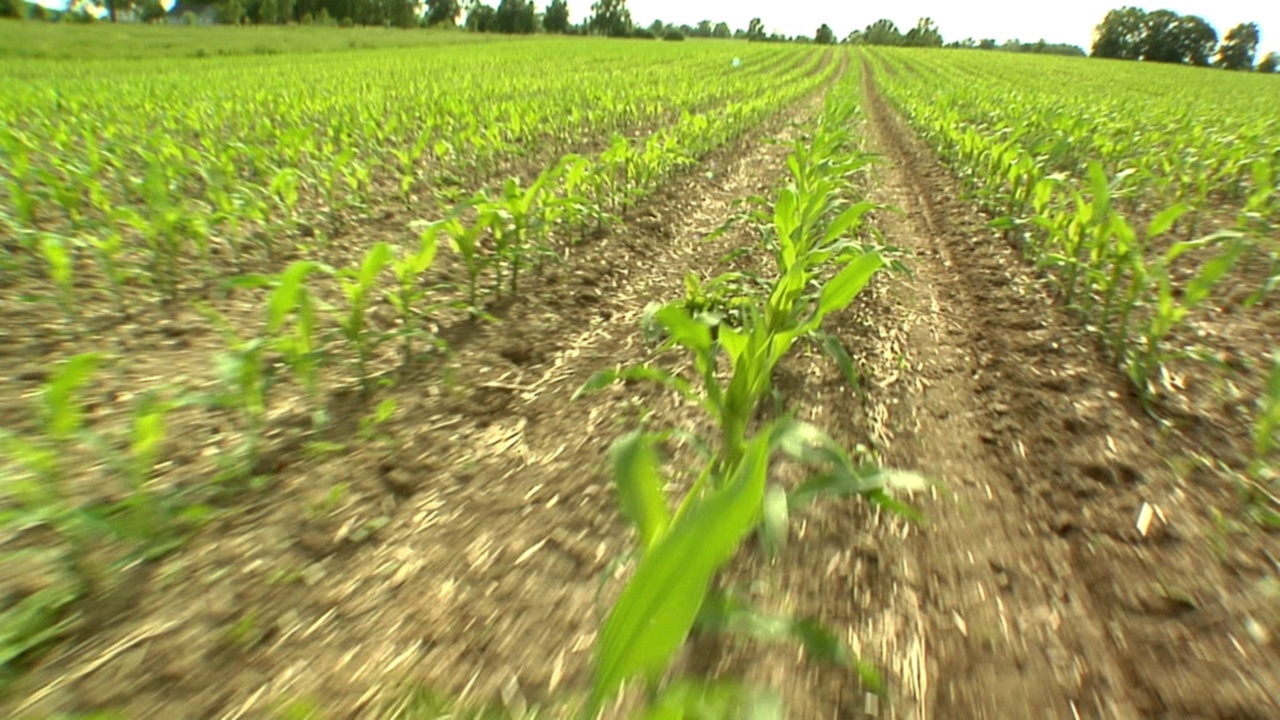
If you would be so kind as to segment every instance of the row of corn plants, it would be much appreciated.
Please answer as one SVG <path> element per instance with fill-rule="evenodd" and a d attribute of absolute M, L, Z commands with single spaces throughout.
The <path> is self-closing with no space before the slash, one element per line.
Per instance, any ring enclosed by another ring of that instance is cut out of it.
<path fill-rule="evenodd" d="M 892 62 L 895 72 L 878 72 L 876 82 L 963 181 L 974 198 L 1027 259 L 1056 282 L 1064 302 L 1094 330 L 1144 402 L 1151 402 L 1171 360 L 1219 364 L 1215 356 L 1187 342 L 1184 329 L 1223 289 L 1239 283 L 1246 264 L 1265 270 L 1242 303 L 1247 308 L 1268 299 L 1280 282 L 1280 122 L 1274 112 L 1275 85 L 1271 78 L 1228 78 L 1176 68 L 1138 68 L 1120 64 L 1079 63 L 1057 58 L 981 58 L 966 53 L 898 51 L 875 52 L 868 60 L 880 67 Z M 1256 413 L 1253 473 L 1256 477 L 1272 454 L 1274 385 L 1264 383 Z M 1147 96 L 1150 87 L 1179 91 Z"/>
<path fill-rule="evenodd" d="M 1276 118 L 1258 103 L 1262 88 L 1241 87 L 1236 102 L 1241 115 L 1227 120 L 1208 107 L 1196 106 L 1193 111 L 1133 113 L 1125 107 L 1132 99 L 1119 91 L 1086 96 L 1108 73 L 1126 70 L 1110 66 L 1077 89 L 1051 74 L 1037 79 L 1042 65 L 1067 72 L 1079 66 L 1056 59 L 1000 59 L 979 76 L 967 57 L 895 52 L 887 57 L 911 69 L 877 76 L 884 89 L 969 186 L 978 202 L 1021 247 L 1026 256 L 1058 281 L 1065 301 L 1096 325 L 1110 351 L 1145 398 L 1164 362 L 1181 353 L 1172 336 L 1243 258 L 1256 256 L 1273 268 L 1269 278 L 1248 301 L 1256 302 L 1280 283 L 1280 247 L 1274 236 L 1280 216 L 1280 145 Z M 1233 222 L 1212 217 L 1228 208 Z"/>
<path fill-rule="evenodd" d="M 188 387 L 153 388 L 144 395 L 127 436 L 105 438 L 86 417 L 83 392 L 111 360 L 102 354 L 79 355 L 60 365 L 47 382 L 28 428 L 0 435 L 0 455 L 7 460 L 0 483 L 0 527 L 14 541 L 42 535 L 68 578 L 56 592 L 32 595 L 0 610 L 0 661 L 8 671 L 23 656 L 69 630 L 68 609 L 76 599 L 93 596 L 116 568 L 167 553 L 206 517 L 213 501 L 260 482 L 258 462 L 285 384 L 302 393 L 314 432 L 327 428 L 328 390 L 335 377 L 353 377 L 367 399 L 392 378 L 387 368 L 412 368 L 425 350 L 444 348 L 434 328 L 445 313 L 463 311 L 462 322 L 488 318 L 487 303 L 496 296 L 516 294 L 523 274 L 560 259 L 562 249 L 602 225 L 613 223 L 670 177 L 824 82 L 837 69 L 833 63 L 820 73 L 808 56 L 788 70 L 799 74 L 783 85 L 774 84 L 791 76 L 759 71 L 749 83 L 756 90 L 744 99 L 684 113 L 670 125 L 634 138 L 619 134 L 596 156 L 568 154 L 529 181 L 512 176 L 495 188 L 483 188 L 445 208 L 442 218 L 422 223 L 414 243 L 375 242 L 345 267 L 307 258 L 289 263 L 279 271 L 234 275 L 217 281 L 223 293 L 248 294 L 262 302 L 261 321 L 249 322 L 221 311 L 218 293 L 196 306 L 224 340 L 224 350 L 214 358 L 215 383 L 198 391 Z M 159 469 L 172 411 L 203 412 L 234 429 L 240 443 L 217 456 L 221 468 L 207 487 L 177 488 L 162 483 Z M 156 261 L 138 270 L 156 279 L 186 273 L 193 262 L 207 271 L 207 258 L 187 255 L 176 235 L 206 221 L 161 203 L 155 212 L 168 231 L 155 233 Z M 41 256 L 57 280 L 60 306 L 72 328 L 78 323 L 75 249 L 55 232 L 39 230 Z M 431 272 L 442 252 L 452 252 L 466 271 L 461 283 L 447 284 Z M 288 200 L 299 191 L 300 172 L 273 179 L 270 192 Z M 168 167 L 158 163 L 145 181 L 163 195 Z M 106 481 L 85 488 L 83 468 L 102 464 Z M 394 326 L 379 325 L 370 318 L 377 308 L 391 308 Z M 116 232 L 111 241 L 116 252 L 135 239 Z M 104 250 L 105 256 L 120 273 L 127 261 Z M 116 211 L 146 226 L 128 210 Z M 102 553 L 125 545 L 131 551 Z"/>
<path fill-rule="evenodd" d="M 519 168 L 547 164 L 572 151 L 593 151 L 614 136 L 628 140 L 738 105 L 737 98 L 767 95 L 809 82 L 822 57 L 814 52 L 750 50 L 742 67 L 732 67 L 733 48 L 713 48 L 672 57 L 673 49 L 654 46 L 644 53 L 592 41 L 567 49 L 563 40 L 466 50 L 375 53 L 309 62 L 230 60 L 214 69 L 184 60 L 155 73 L 107 64 L 95 82 L 66 71 L 66 62 L 28 61 L 5 70 L 23 78 L 0 93 L 0 229 L 6 272 L 42 275 L 57 288 L 55 300 L 65 309 L 78 275 L 97 274 L 120 305 L 135 285 L 152 286 L 158 298 L 171 302 L 190 278 L 181 267 L 198 263 L 203 277 L 277 265 L 300 244 L 323 248 L 345 218 L 376 218 L 392 197 L 413 208 L 438 202 L 451 204 Z M 198 66 L 201 82 L 191 83 L 190 72 Z"/>
<path fill-rule="evenodd" d="M 879 683 L 873 670 L 858 663 L 839 639 L 813 618 L 767 618 L 716 586 L 716 578 L 756 532 L 775 551 L 786 539 L 789 516 L 823 495 L 858 495 L 896 512 L 912 512 L 889 495 L 890 487 L 920 487 L 915 475 L 885 471 L 854 458 L 822 430 L 784 414 L 766 421 L 761 414 L 775 396 L 774 370 L 796 345 L 816 336 L 826 317 L 847 307 L 885 263 L 863 223 L 874 205 L 853 199 L 853 179 L 869 162 L 853 145 L 850 128 L 856 116 L 855 82 L 849 79 L 834 88 L 809 141 L 797 141 L 788 159 L 789 177 L 773 201 L 763 245 L 773 261 L 768 280 L 743 285 L 726 304 L 735 310 L 732 321 L 723 313 L 690 310 L 688 297 L 652 309 L 648 317 L 663 336 L 660 350 L 680 352 L 692 360 L 692 378 L 648 364 L 606 369 L 591 378 L 578 394 L 596 393 L 619 381 L 655 381 L 706 411 L 716 430 L 716 437 L 696 437 L 673 430 L 640 429 L 616 441 L 611 452 L 612 472 L 621 511 L 635 528 L 634 568 L 597 637 L 594 683 L 586 715 L 597 715 L 628 680 L 640 679 L 648 691 L 644 717 L 682 717 L 700 707 L 701 717 L 731 717 L 751 707 L 767 707 L 761 697 L 729 684 L 664 677 L 693 629 L 744 631 L 758 638 L 798 640 L 812 655 L 860 669 L 863 681 Z M 678 439 L 692 444 L 701 460 L 691 487 L 672 490 L 659 448 Z M 770 477 L 776 459 L 785 457 L 809 470 L 809 479 L 786 489 Z"/>

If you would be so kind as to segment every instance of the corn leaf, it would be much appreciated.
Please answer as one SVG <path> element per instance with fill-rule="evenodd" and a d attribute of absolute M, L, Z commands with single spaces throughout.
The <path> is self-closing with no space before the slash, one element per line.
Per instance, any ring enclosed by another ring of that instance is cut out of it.
<path fill-rule="evenodd" d="M 654 436 L 636 432 L 623 437 L 614 443 L 610 453 L 614 479 L 622 511 L 637 529 L 643 549 L 648 550 L 662 537 L 670 521 L 670 514 L 663 492 L 664 481 L 661 475 L 659 458 L 654 445 Z"/>
<path fill-rule="evenodd" d="M 811 322 L 815 327 L 827 314 L 847 307 L 873 276 L 884 264 L 883 259 L 876 253 L 867 253 L 853 260 L 830 281 L 823 288 L 819 299 L 817 315 Z"/>
<path fill-rule="evenodd" d="M 732 481 L 690 508 L 640 561 L 634 575 L 624 589 L 600 632 L 591 706 L 594 711 L 626 680 L 641 675 L 654 682 L 689 633 L 705 596 L 712 576 L 730 559 L 759 517 L 769 456 L 768 438 L 762 434 L 750 443 Z"/>
<path fill-rule="evenodd" d="M 83 421 L 83 407 L 76 396 L 99 366 L 102 358 L 98 353 L 85 353 L 74 356 L 63 363 L 54 371 L 42 393 L 45 416 L 46 432 L 58 439 L 67 439 L 82 427 Z"/>

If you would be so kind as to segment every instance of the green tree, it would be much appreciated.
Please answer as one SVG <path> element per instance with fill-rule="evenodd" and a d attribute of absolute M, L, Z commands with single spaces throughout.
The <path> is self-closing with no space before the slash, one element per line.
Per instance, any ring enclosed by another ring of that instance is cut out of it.
<path fill-rule="evenodd" d="M 1218 51 L 1218 65 L 1229 70 L 1248 70 L 1252 68 L 1259 40 L 1260 32 L 1257 23 L 1241 23 L 1227 33 Z"/>
<path fill-rule="evenodd" d="M 546 6 L 543 17 L 543 28 L 549 33 L 567 33 L 570 27 L 569 13 L 569 9 L 565 0 L 553 0 L 550 4 Z"/>
<path fill-rule="evenodd" d="M 22 0 L 0 0 L 0 18 L 21 18 L 21 4 Z"/>
<path fill-rule="evenodd" d="M 718 38 L 728 38 L 732 37 L 732 31 L 726 22 L 718 22 L 715 26 L 712 32 L 712 36 Z"/>
<path fill-rule="evenodd" d="M 280 22 L 285 23 L 292 22 L 295 18 L 296 0 L 278 0 Z"/>
<path fill-rule="evenodd" d="M 260 24 L 275 24 L 279 18 L 279 9 L 278 0 L 261 0 L 256 9 L 256 22 Z"/>
<path fill-rule="evenodd" d="M 817 44 L 821 44 L 826 45 L 835 44 L 836 40 L 834 32 L 828 25 L 824 23 L 819 27 L 815 33 L 814 40 Z"/>
<path fill-rule="evenodd" d="M 1275 73 L 1280 72 L 1280 60 L 1275 52 L 1269 52 L 1258 64 L 1256 70 L 1261 73 Z"/>
<path fill-rule="evenodd" d="M 1142 9 L 1131 7 L 1124 7 L 1109 12 L 1095 29 L 1095 38 L 1091 53 L 1093 57 L 1136 60 L 1142 56 L 1146 31 L 1145 23 L 1146 13 Z"/>
<path fill-rule="evenodd" d="M 1216 31 L 1209 23 L 1199 16 L 1189 15 L 1179 19 L 1177 26 L 1177 43 L 1182 62 L 1198 66 L 1210 66 L 1214 50 L 1218 43 L 1218 36 Z"/>
<path fill-rule="evenodd" d="M 1170 10 L 1159 10 L 1149 13 L 1137 8 L 1126 7 L 1109 12 L 1101 24 L 1096 27 L 1092 55 L 1097 57 L 1199 65 L 1208 65 L 1218 40 L 1217 32 L 1201 17 L 1192 15 L 1182 16 Z"/>
<path fill-rule="evenodd" d="M 710 20 L 699 21 L 692 34 L 695 37 L 707 38 L 711 37 L 713 25 Z"/>
<path fill-rule="evenodd" d="M 479 32 L 488 32 L 493 31 L 492 25 L 494 20 L 495 10 L 490 6 L 481 3 L 477 3 L 471 7 L 467 14 L 465 22 L 465 27 L 468 31 Z"/>
<path fill-rule="evenodd" d="M 912 47 L 942 47 L 943 40 L 936 24 L 931 18 L 925 17 L 918 20 L 917 25 L 904 36 L 902 44 Z"/>
<path fill-rule="evenodd" d="M 152 23 L 163 19 L 166 14 L 166 10 L 159 0 L 143 0 L 139 5 L 139 12 L 141 20 L 146 23 Z"/>
<path fill-rule="evenodd" d="M 863 41 L 869 45 L 880 45 L 897 46 L 903 44 L 903 37 L 895 23 L 887 19 L 881 19 L 870 25 L 863 32 Z"/>
<path fill-rule="evenodd" d="M 219 23 L 236 25 L 240 23 L 245 13 L 244 7 L 241 0 L 224 0 L 217 6 L 217 15 Z"/>
<path fill-rule="evenodd" d="M 493 26 L 491 30 L 508 34 L 532 34 L 536 29 L 535 6 L 526 0 L 501 0 L 495 11 Z"/>
<path fill-rule="evenodd" d="M 416 27 L 419 4 L 418 0 L 383 0 L 383 6 L 382 23 L 390 26 L 404 29 Z"/>
<path fill-rule="evenodd" d="M 1146 14 L 1143 23 L 1143 36 L 1140 43 L 1142 59 L 1146 61 L 1207 66 L 1218 41 L 1217 33 L 1206 21 L 1197 16 L 1181 16 L 1166 9 Z"/>
<path fill-rule="evenodd" d="M 606 35 L 612 37 L 624 37 L 629 34 L 632 24 L 632 18 L 624 0 L 597 0 L 592 6 L 593 15 L 587 20 L 587 26 L 593 33 Z"/>
<path fill-rule="evenodd" d="M 749 41 L 761 41 L 765 39 L 764 25 L 761 19 L 757 17 L 751 20 L 748 27 L 746 36 Z"/>
<path fill-rule="evenodd" d="M 426 0 L 425 24 L 429 27 L 436 27 L 440 26 L 449 27 L 455 26 L 461 11 L 461 6 L 458 0 Z"/>

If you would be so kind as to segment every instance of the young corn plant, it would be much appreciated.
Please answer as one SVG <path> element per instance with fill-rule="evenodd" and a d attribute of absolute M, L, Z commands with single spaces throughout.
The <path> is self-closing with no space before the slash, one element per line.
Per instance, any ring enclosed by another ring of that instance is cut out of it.
<path fill-rule="evenodd" d="M 440 230 L 448 236 L 452 248 L 462 259 L 467 277 L 467 307 L 473 318 L 485 316 L 480 295 L 480 278 L 494 261 L 484 251 L 481 244 L 492 218 L 482 213 L 475 221 L 469 224 L 457 217 L 443 221 Z"/>
<path fill-rule="evenodd" d="M 638 432 L 617 441 L 611 456 L 620 508 L 637 530 L 637 566 L 598 636 L 594 681 L 587 715 L 593 717 L 626 680 L 639 677 L 649 685 L 652 712 L 664 708 L 679 713 L 690 686 L 679 682 L 661 694 L 656 690 L 677 650 L 698 622 L 712 629 L 748 629 L 762 635 L 796 638 L 809 649 L 826 648 L 825 658 L 848 661 L 851 653 L 829 651 L 842 645 L 813 620 L 765 619 L 711 588 L 714 578 L 754 530 L 761 530 L 768 548 L 783 545 L 790 512 L 823 494 L 859 494 L 899 512 L 912 512 L 889 497 L 886 487 L 921 488 L 919 477 L 856 466 L 836 443 L 814 427 L 784 417 L 750 434 L 750 421 L 771 390 L 773 371 L 798 339 L 816 333 L 826 315 L 846 307 L 885 263 L 879 255 L 856 247 L 845 237 L 869 208 L 842 208 L 838 198 L 845 186 L 843 173 L 824 173 L 829 155 L 838 148 L 838 127 L 815 137 L 812 154 L 802 146 L 789 158 L 795 182 L 781 192 L 774 212 L 780 278 L 746 306 L 742 327 L 721 326 L 712 333 L 713 318 L 695 316 L 684 300 L 653 311 L 651 319 L 667 333 L 666 347 L 681 347 L 692 354 L 699 385 L 652 365 L 606 370 L 593 376 L 578 393 L 592 392 L 620 379 L 657 381 L 704 407 L 716 422 L 721 440 L 684 495 L 668 498 L 656 444 L 672 436 Z M 778 452 L 817 470 L 812 478 L 790 493 L 768 483 L 769 460 Z M 726 381 L 719 378 L 717 357 L 727 354 L 731 371 Z M 877 682 L 872 672 L 860 667 L 869 686 Z M 825 283 L 820 277 L 827 268 L 836 270 Z"/>
<path fill-rule="evenodd" d="M 56 367 L 40 395 L 38 432 L 24 436 L 0 430 L 0 457 L 7 461 L 0 472 L 0 529 L 17 534 L 42 525 L 58 535 L 56 547 L 0 554 L 0 563 L 9 560 L 63 568 L 45 587 L 13 604 L 0 597 L 0 683 L 14 661 L 63 634 L 73 622 L 65 613 L 73 602 L 111 582 L 120 568 L 157 558 L 178 546 L 185 537 L 184 531 L 205 513 L 201 505 L 182 505 L 149 486 L 166 436 L 166 416 L 177 404 L 160 399 L 156 393 L 145 393 L 136 404 L 126 436 L 113 438 L 87 427 L 81 395 L 102 360 L 96 355 L 78 355 Z M 84 498 L 69 486 L 73 459 L 90 449 L 103 463 L 108 483 L 120 480 L 120 500 Z"/>
<path fill-rule="evenodd" d="M 394 256 L 390 246 L 385 243 L 377 243 L 368 250 L 358 269 L 345 269 L 337 273 L 346 302 L 345 313 L 339 314 L 338 323 L 342 335 L 355 351 L 357 368 L 362 393 L 367 397 L 372 388 L 369 366 L 373 353 L 383 338 L 379 333 L 371 332 L 366 323 L 366 314 L 369 304 L 375 297 L 378 277 L 388 265 L 393 262 Z"/>
<path fill-rule="evenodd" d="M 1214 288 L 1226 275 L 1249 246 L 1247 236 L 1235 231 L 1221 231 L 1201 239 L 1176 243 L 1152 263 L 1149 272 L 1154 277 L 1155 301 L 1150 318 L 1139 329 L 1139 339 L 1129 350 L 1126 362 L 1128 375 L 1144 399 L 1151 396 L 1150 379 L 1166 360 L 1174 356 L 1166 342 L 1171 333 L 1185 320 L 1187 316 L 1209 298 Z M 1217 254 L 1196 268 L 1195 275 L 1188 280 L 1180 293 L 1176 291 L 1172 278 L 1172 267 L 1177 259 L 1189 251 L 1201 248 L 1216 248 Z"/>
<path fill-rule="evenodd" d="M 0 431 L 0 450 L 19 472 L 0 489 L 10 497 L 18 513 L 3 519 L 25 525 L 46 524 L 62 535 L 71 548 L 73 564 L 88 553 L 88 538 L 82 518 L 69 503 L 73 493 L 67 483 L 66 456 L 85 433 L 85 409 L 81 395 L 103 361 L 99 354 L 81 354 L 64 361 L 55 368 L 40 393 L 37 405 L 38 430 L 30 437 L 8 430 Z"/>
<path fill-rule="evenodd" d="M 116 311 L 122 317 L 129 317 L 129 310 L 125 289 L 132 271 L 123 263 L 125 248 L 121 234 L 113 229 L 109 229 L 103 234 L 92 233 L 85 238 L 86 243 L 97 260 L 100 271 L 107 280 Z"/>
<path fill-rule="evenodd" d="M 403 150 L 393 147 L 391 151 L 397 162 L 397 167 L 399 174 L 399 193 L 401 200 L 406 206 L 410 205 L 414 185 L 418 179 L 417 164 L 425 154 L 431 139 L 429 132 L 422 132 L 410 148 Z"/>
<path fill-rule="evenodd" d="M 411 367 L 414 356 L 414 338 L 427 337 L 439 349 L 444 342 L 423 327 L 423 320 L 441 306 L 424 302 L 429 294 L 429 289 L 423 285 L 422 277 L 432 264 L 438 251 L 438 234 L 447 227 L 445 223 L 433 223 L 421 233 L 419 247 L 390 260 L 390 266 L 396 281 L 395 286 L 384 295 L 400 316 L 400 327 L 398 333 L 401 338 L 404 368 Z"/>
<path fill-rule="evenodd" d="M 789 514 L 823 495 L 861 495 L 892 510 L 912 514 L 911 509 L 890 497 L 890 489 L 921 489 L 925 483 L 915 475 L 855 466 L 834 441 L 813 426 L 785 419 L 765 427 L 743 443 L 743 451 L 735 466 L 706 464 L 697 484 L 681 497 L 668 497 L 656 446 L 664 437 L 637 432 L 620 439 L 610 452 L 615 486 L 621 510 L 637 532 L 636 569 L 609 614 L 598 637 L 589 714 L 593 718 L 605 702 L 629 679 L 640 678 L 649 686 L 653 706 L 665 703 L 655 690 L 675 654 L 697 624 L 711 630 L 747 629 L 754 636 L 798 641 L 812 657 L 856 668 L 868 688 L 878 689 L 879 681 L 873 669 L 856 661 L 845 645 L 813 619 L 774 618 L 762 625 L 764 617 L 712 588 L 714 578 L 756 530 L 766 529 L 776 546 L 784 542 Z M 774 454 L 783 454 L 815 470 L 810 479 L 788 493 L 768 483 L 768 470 Z"/>
<path fill-rule="evenodd" d="M 509 282 L 508 291 L 512 294 L 518 293 L 518 279 L 521 268 L 530 266 L 530 259 L 535 257 L 540 261 L 551 250 L 543 243 L 548 229 L 547 212 L 556 205 L 556 198 L 546 198 L 557 178 L 563 172 L 563 162 L 544 170 L 528 188 L 521 188 L 515 177 L 505 180 L 501 198 L 480 204 L 478 211 L 485 218 L 494 238 L 499 271 L 495 274 L 495 294 L 500 294 L 503 278 L 501 263 L 506 264 L 506 277 Z"/>
<path fill-rule="evenodd" d="M 231 412 L 235 418 L 242 439 L 231 454 L 219 456 L 226 465 L 219 480 L 241 480 L 251 478 L 265 432 L 270 390 L 276 381 L 276 372 L 266 359 L 270 344 L 270 337 L 243 337 L 232 324 L 211 308 L 202 307 L 201 311 L 224 337 L 228 349 L 214 357 L 214 363 L 217 371 L 218 387 L 215 392 L 192 398 L 193 403 Z"/>
<path fill-rule="evenodd" d="M 53 282 L 57 292 L 57 303 L 61 308 L 69 327 L 73 327 L 78 314 L 78 308 L 75 296 L 75 254 L 68 239 L 52 233 L 42 233 L 39 242 L 39 248 L 45 263 L 48 276 Z"/>
<path fill-rule="evenodd" d="M 280 353 L 284 363 L 293 373 L 311 401 L 313 426 L 319 428 L 328 421 L 319 386 L 319 369 L 322 354 L 317 342 L 316 302 L 305 283 L 311 274 L 331 272 L 328 267 L 314 261 L 296 261 L 277 275 L 248 275 L 232 279 L 228 285 L 237 288 L 270 288 L 267 304 L 267 318 L 263 339 L 242 341 L 226 321 L 214 315 L 232 347 L 229 369 L 234 367 L 232 375 L 240 378 L 241 389 L 249 391 L 243 398 L 251 402 L 242 407 L 255 417 L 260 410 L 265 414 L 265 386 L 259 394 L 259 380 L 266 375 L 261 367 L 264 352 L 270 350 Z"/>

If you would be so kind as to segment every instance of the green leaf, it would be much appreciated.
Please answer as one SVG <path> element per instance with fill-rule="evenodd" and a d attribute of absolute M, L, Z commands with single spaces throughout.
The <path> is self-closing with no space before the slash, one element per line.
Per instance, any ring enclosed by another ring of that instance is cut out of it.
<path fill-rule="evenodd" d="M 594 393 L 620 381 L 649 381 L 656 382 L 678 392 L 687 399 L 701 402 L 701 399 L 686 380 L 663 369 L 647 365 L 625 368 L 618 368 L 600 371 L 594 374 L 574 394 L 570 400 L 576 400 L 586 395 Z"/>
<path fill-rule="evenodd" d="M 641 674 L 653 681 L 662 672 L 691 629 L 714 573 L 730 560 L 759 517 L 769 453 L 768 438 L 760 435 L 749 444 L 733 480 L 692 506 L 639 562 L 634 575 L 622 592 L 599 634 L 593 692 L 590 705 L 594 714 L 625 680 Z"/>
<path fill-rule="evenodd" d="M 361 287 L 368 288 L 372 286 L 375 281 L 376 277 L 391 260 L 393 256 L 391 248 L 386 242 L 377 242 L 366 253 L 359 272 L 358 281 Z"/>
<path fill-rule="evenodd" d="M 442 228 L 440 222 L 432 225 L 420 235 L 420 247 L 413 257 L 412 266 L 415 277 L 426 271 L 431 265 L 438 251 L 438 235 Z"/>
<path fill-rule="evenodd" d="M 672 341 L 699 355 L 709 355 L 711 347 L 711 335 L 710 328 L 704 324 L 697 321 L 679 304 L 670 304 L 658 311 L 655 315 L 655 319 L 666 329 Z"/>
<path fill-rule="evenodd" d="M 816 618 L 808 617 L 798 618 L 764 613 L 744 602 L 731 592 L 712 591 L 709 595 L 697 619 L 697 626 L 701 631 L 737 634 L 768 643 L 795 642 L 803 649 L 808 657 L 818 662 L 855 669 L 859 673 L 865 688 L 873 692 L 883 692 L 883 684 L 875 668 L 855 658 L 852 651 L 835 632 Z"/>
<path fill-rule="evenodd" d="M 732 364 L 736 367 L 739 360 L 746 351 L 749 344 L 748 338 L 742 333 L 730 327 L 726 326 L 719 329 L 718 340 L 720 344 L 725 350 L 729 357 Z"/>
<path fill-rule="evenodd" d="M 781 700 L 775 693 L 750 688 L 733 682 L 720 680 L 682 679 L 661 691 L 638 717 L 642 720 L 781 720 L 785 717 Z"/>
<path fill-rule="evenodd" d="M 670 522 L 670 514 L 663 492 L 664 481 L 660 472 L 660 462 L 654 444 L 654 436 L 636 432 L 627 435 L 615 442 L 610 453 L 614 479 L 622 511 L 636 528 L 640 536 L 641 545 L 646 551 L 652 548 L 662 536 Z"/>
<path fill-rule="evenodd" d="M 42 393 L 45 416 L 45 432 L 59 439 L 68 439 L 81 428 L 83 420 L 83 407 L 76 396 L 100 365 L 102 357 L 99 353 L 85 353 L 74 356 L 63 363 L 54 371 Z"/>
<path fill-rule="evenodd" d="M 789 521 L 790 517 L 786 491 L 775 485 L 770 485 L 765 494 L 762 511 L 762 539 L 767 552 L 772 558 L 780 554 L 787 542 Z"/>
<path fill-rule="evenodd" d="M 804 618 L 792 621 L 790 628 L 791 634 L 800 644 L 810 658 L 828 664 L 845 666 L 851 663 L 851 651 L 836 635 L 832 630 L 814 618 Z"/>
<path fill-rule="evenodd" d="M 845 210 L 829 225 L 824 238 L 824 244 L 830 243 L 845 234 L 851 226 L 859 223 L 866 214 L 876 208 L 876 204 L 866 201 L 855 204 Z"/>
<path fill-rule="evenodd" d="M 847 307 L 873 276 L 884 264 L 883 260 L 877 253 L 867 253 L 856 258 L 848 263 L 842 271 L 822 288 L 817 315 L 814 318 L 818 320 L 830 313 Z"/>
<path fill-rule="evenodd" d="M 305 290 L 304 282 L 308 275 L 322 267 L 319 263 L 308 261 L 296 261 L 289 266 L 278 276 L 276 286 L 269 300 L 267 332 L 273 334 L 279 332 L 289 314 L 303 307 Z"/>
<path fill-rule="evenodd" d="M 1173 226 L 1190 208 L 1186 204 L 1178 203 L 1164 210 L 1157 215 L 1148 226 L 1147 233 L 1147 238 L 1153 238 L 1162 235 L 1170 230 Z"/>
<path fill-rule="evenodd" d="M 826 352 L 835 362 L 852 389 L 859 390 L 861 386 L 861 377 L 851 357 L 837 336 L 830 333 L 814 333 Z"/>
<path fill-rule="evenodd" d="M 829 471 L 818 474 L 796 488 L 789 494 L 789 502 L 796 507 L 802 507 L 820 497 L 830 496 L 839 497 L 853 495 L 860 495 L 915 522 L 923 519 L 919 512 L 899 501 L 890 501 L 884 490 L 890 488 L 905 490 L 920 490 L 929 487 L 929 480 L 918 474 L 904 471 L 884 470 L 877 468 L 856 468 L 846 463 L 833 464 Z"/>

